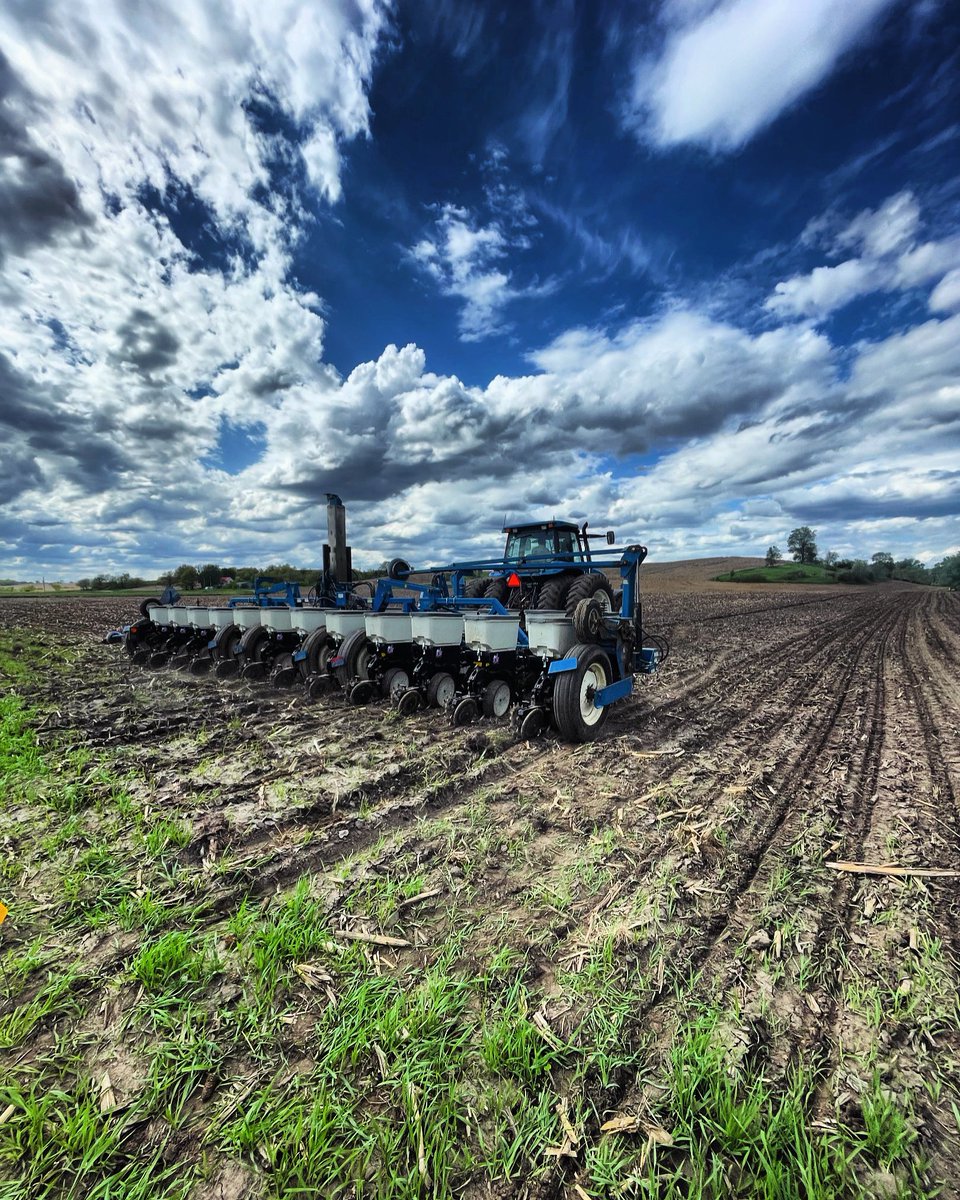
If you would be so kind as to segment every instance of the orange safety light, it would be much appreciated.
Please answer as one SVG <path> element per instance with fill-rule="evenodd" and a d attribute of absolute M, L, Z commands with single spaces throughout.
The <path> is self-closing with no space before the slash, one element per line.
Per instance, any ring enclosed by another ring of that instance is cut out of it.
<path fill-rule="evenodd" d="M 507 583 L 509 588 L 519 588 L 521 585 L 521 581 L 516 572 L 512 572 L 508 578 Z"/>

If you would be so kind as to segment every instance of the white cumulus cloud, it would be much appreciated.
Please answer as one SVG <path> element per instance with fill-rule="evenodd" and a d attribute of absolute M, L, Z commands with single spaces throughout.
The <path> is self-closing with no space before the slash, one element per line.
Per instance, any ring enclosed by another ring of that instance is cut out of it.
<path fill-rule="evenodd" d="M 735 151 L 828 76 L 845 53 L 862 40 L 892 0 L 724 0 L 705 11 L 701 4 L 672 4 L 663 10 L 668 30 L 663 48 L 657 56 L 644 56 L 635 67 L 630 120 L 639 133 L 663 147 L 692 141 L 716 151 Z"/>

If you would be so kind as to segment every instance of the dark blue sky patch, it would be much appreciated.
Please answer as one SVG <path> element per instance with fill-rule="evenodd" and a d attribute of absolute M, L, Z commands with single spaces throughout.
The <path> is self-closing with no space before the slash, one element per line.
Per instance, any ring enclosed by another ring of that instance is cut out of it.
<path fill-rule="evenodd" d="M 201 465 L 207 468 L 226 471 L 229 475 L 236 475 L 257 462 L 261 457 L 266 444 L 265 427 L 259 423 L 249 426 L 244 426 L 233 423 L 228 417 L 222 416 L 220 422 L 217 445 L 208 455 L 201 459 Z"/>
<path fill-rule="evenodd" d="M 171 178 L 162 192 L 152 184 L 144 183 L 137 192 L 138 200 L 149 212 L 165 217 L 172 231 L 190 255 L 193 269 L 229 273 L 238 258 L 249 270 L 256 266 L 257 256 L 248 239 L 237 229 L 228 229 L 218 222 L 215 212 L 188 183 Z"/>

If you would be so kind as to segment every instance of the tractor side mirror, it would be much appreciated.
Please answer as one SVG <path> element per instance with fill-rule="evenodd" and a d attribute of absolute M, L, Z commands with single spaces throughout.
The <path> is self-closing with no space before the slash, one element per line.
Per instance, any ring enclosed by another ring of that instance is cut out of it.
<path fill-rule="evenodd" d="M 606 530 L 606 541 L 608 545 L 613 545 L 615 542 L 615 532 L 612 530 Z"/>

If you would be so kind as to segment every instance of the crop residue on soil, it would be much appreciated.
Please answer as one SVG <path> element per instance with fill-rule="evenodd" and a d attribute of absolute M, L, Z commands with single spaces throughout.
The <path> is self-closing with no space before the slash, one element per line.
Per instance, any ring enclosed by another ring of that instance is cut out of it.
<path fill-rule="evenodd" d="M 508 723 L 453 729 L 434 713 L 402 720 L 395 713 L 135 668 L 96 637 L 133 612 L 122 600 L 0 600 L 7 775 L 0 810 L 0 899 L 11 909 L 0 939 L 0 1178 L 83 1196 L 99 1181 L 152 1180 L 145 1195 L 245 1196 L 294 1194 L 588 1197 L 760 1195 L 763 1154 L 781 1164 L 780 1195 L 959 1195 L 958 880 L 857 874 L 829 867 L 833 861 L 960 869 L 960 597 L 935 589 L 887 584 L 867 591 L 679 588 L 651 577 L 645 620 L 672 638 L 668 665 L 612 713 L 603 741 L 585 746 L 517 741 Z M 67 1111 L 101 1137 L 93 1160 L 63 1126 Z M 803 1191 L 791 1138 L 804 1148 L 815 1190 Z"/>

